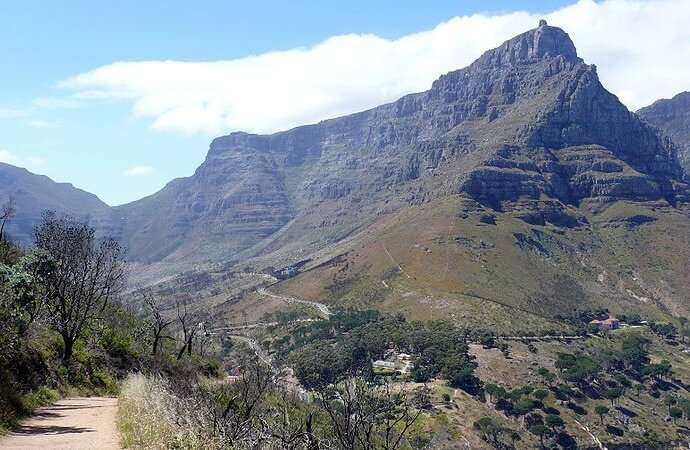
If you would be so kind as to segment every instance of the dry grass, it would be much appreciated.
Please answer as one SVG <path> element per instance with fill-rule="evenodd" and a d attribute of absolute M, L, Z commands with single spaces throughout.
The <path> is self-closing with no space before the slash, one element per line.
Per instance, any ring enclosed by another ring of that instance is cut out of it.
<path fill-rule="evenodd" d="M 119 400 L 118 427 L 122 437 L 122 443 L 125 448 L 140 449 L 167 449 L 171 448 L 188 449 L 214 449 L 218 447 L 212 441 L 204 438 L 205 433 L 194 425 L 194 409 L 185 404 L 171 392 L 166 382 L 161 377 L 132 374 L 124 381 Z"/>

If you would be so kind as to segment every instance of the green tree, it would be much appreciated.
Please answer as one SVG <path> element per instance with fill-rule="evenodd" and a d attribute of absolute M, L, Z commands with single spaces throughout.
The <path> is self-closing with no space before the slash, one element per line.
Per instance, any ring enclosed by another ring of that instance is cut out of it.
<path fill-rule="evenodd" d="M 536 389 L 532 394 L 536 399 L 543 402 L 549 395 L 549 391 L 545 389 Z"/>
<path fill-rule="evenodd" d="M 683 410 L 675 406 L 674 406 L 669 409 L 669 416 L 673 419 L 674 423 L 683 416 Z"/>
<path fill-rule="evenodd" d="M 544 383 L 550 386 L 553 382 L 555 380 L 556 376 L 546 368 L 544 367 L 540 367 L 537 371 L 537 373 L 541 376 Z"/>
<path fill-rule="evenodd" d="M 490 396 L 490 401 L 494 402 L 499 400 L 505 398 L 507 394 L 506 390 L 503 387 L 493 383 L 487 383 L 485 386 L 485 392 Z"/>
<path fill-rule="evenodd" d="M 563 419 L 559 416 L 555 414 L 547 414 L 545 418 L 545 425 L 549 427 L 550 427 L 555 433 L 557 428 L 561 428 L 565 425 Z"/>
<path fill-rule="evenodd" d="M 605 391 L 604 393 L 604 397 L 610 401 L 612 406 L 614 405 L 616 400 L 622 396 L 623 392 L 622 388 L 618 387 L 613 387 L 615 388 L 610 388 Z"/>
<path fill-rule="evenodd" d="M 603 424 L 604 418 L 604 416 L 608 414 L 609 410 L 609 408 L 603 405 L 596 405 L 595 408 L 595 412 L 600 418 L 601 423 Z"/>
<path fill-rule="evenodd" d="M 76 221 L 70 218 L 57 218 L 54 213 L 46 213 L 34 232 L 34 244 L 41 252 L 36 254 L 39 259 L 38 265 L 52 269 L 42 272 L 39 278 L 45 297 L 46 318 L 54 330 L 60 334 L 64 342 L 63 361 L 66 365 L 71 359 L 75 342 L 81 337 L 84 331 L 103 311 L 111 299 L 116 295 L 123 284 L 125 275 L 121 248 L 118 242 L 113 239 L 96 240 L 94 229 L 87 224 Z"/>
<path fill-rule="evenodd" d="M 497 447 L 499 444 L 500 436 L 504 429 L 493 417 L 485 416 L 474 422 L 473 426 L 477 430 L 482 434 L 483 439 Z"/>
<path fill-rule="evenodd" d="M 662 380 L 668 377 L 672 374 L 672 366 L 668 360 L 663 360 L 659 363 L 649 365 L 644 368 L 643 373 L 645 376 L 650 376 L 656 379 Z"/>
<path fill-rule="evenodd" d="M 541 448 L 544 448 L 544 438 L 548 435 L 549 431 L 549 430 L 545 425 L 541 424 L 534 424 L 530 426 L 529 425 L 528 431 L 535 435 L 539 437 Z"/>
<path fill-rule="evenodd" d="M 562 375 L 565 380 L 576 383 L 585 383 L 590 381 L 601 369 L 600 365 L 592 358 L 586 355 L 580 354 L 559 353 L 555 366 L 560 370 Z"/>

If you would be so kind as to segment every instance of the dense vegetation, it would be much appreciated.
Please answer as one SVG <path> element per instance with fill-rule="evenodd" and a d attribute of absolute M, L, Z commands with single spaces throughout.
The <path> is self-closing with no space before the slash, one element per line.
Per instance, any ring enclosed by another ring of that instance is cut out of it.
<path fill-rule="evenodd" d="M 124 278 L 121 247 L 113 239 L 97 239 L 92 227 L 80 222 L 46 213 L 34 233 L 34 246 L 27 251 L 5 239 L 0 240 L 0 394 L 0 428 L 5 429 L 14 425 L 19 418 L 32 413 L 35 408 L 55 400 L 63 395 L 117 394 L 118 381 L 134 370 L 149 368 L 171 372 L 183 370 L 187 361 L 176 364 L 169 350 L 158 355 L 150 354 L 151 332 L 155 325 L 152 315 L 127 309 L 118 301 Z M 208 363 L 194 358 L 191 367 L 194 372 L 200 367 L 208 367 Z M 174 341 L 171 335 L 165 346 L 170 348 Z"/>
<path fill-rule="evenodd" d="M 117 290 L 117 276 L 103 268 L 106 264 L 117 271 L 119 260 L 116 244 L 111 241 L 98 244 L 88 227 L 69 221 L 47 216 L 36 231 L 37 245 L 28 252 L 5 240 L 0 242 L 0 373 L 2 379 L 0 397 L 0 421 L 3 427 L 11 426 L 17 418 L 32 412 L 37 406 L 56 399 L 60 395 L 74 392 L 87 393 L 116 393 L 116 379 L 135 367 L 143 352 L 137 337 L 142 324 L 134 315 L 111 301 Z M 57 236 L 58 229 L 69 234 Z"/>

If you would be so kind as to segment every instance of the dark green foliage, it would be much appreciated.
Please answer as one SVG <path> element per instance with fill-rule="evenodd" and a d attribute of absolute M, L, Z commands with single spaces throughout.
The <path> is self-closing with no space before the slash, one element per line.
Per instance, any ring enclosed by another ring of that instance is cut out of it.
<path fill-rule="evenodd" d="M 541 401 L 545 400 L 548 396 L 549 395 L 549 391 L 545 389 L 536 389 L 532 394 L 535 398 Z"/>
<path fill-rule="evenodd" d="M 610 388 L 605 390 L 604 393 L 604 398 L 608 399 L 611 403 L 613 405 L 614 405 L 617 399 L 621 397 L 623 393 L 623 389 L 619 387 L 613 387 L 615 388 Z"/>
<path fill-rule="evenodd" d="M 644 375 L 659 379 L 663 379 L 671 375 L 672 371 L 672 367 L 669 361 L 664 360 L 659 363 L 655 364 L 651 364 L 645 367 L 643 371 Z"/>
<path fill-rule="evenodd" d="M 551 414 L 547 414 L 545 417 L 545 425 L 549 427 L 554 431 L 558 428 L 563 427 L 565 424 L 563 420 L 559 415 Z"/>
<path fill-rule="evenodd" d="M 507 431 L 496 419 L 488 416 L 485 416 L 474 422 L 473 427 L 480 432 L 484 440 L 498 447 L 501 434 Z"/>
<path fill-rule="evenodd" d="M 675 338 L 678 333 L 676 326 L 670 323 L 653 322 L 649 324 L 649 328 L 655 333 L 661 337 L 668 339 Z"/>
<path fill-rule="evenodd" d="M 674 421 L 683 417 L 683 410 L 678 407 L 674 406 L 673 406 L 669 408 L 669 415 Z"/>
<path fill-rule="evenodd" d="M 545 425 L 541 424 L 540 424 L 529 425 L 528 430 L 529 432 L 539 437 L 542 448 L 544 444 L 544 437 L 548 435 L 549 431 L 549 430 Z"/>
<path fill-rule="evenodd" d="M 524 398 L 519 400 L 515 403 L 513 408 L 512 413 L 519 416 L 524 415 L 535 409 L 536 406 L 533 400 L 526 398 Z"/>
<path fill-rule="evenodd" d="M 609 413 L 609 408 L 603 405 L 596 405 L 595 408 L 595 413 L 599 416 L 602 423 L 603 423 L 603 419 L 605 415 Z"/>
<path fill-rule="evenodd" d="M 295 371 L 295 375 L 306 388 L 311 389 L 323 387 L 334 383 L 348 376 L 363 375 L 371 374 L 371 366 L 370 357 L 365 348 L 358 347 L 351 348 L 343 344 L 333 345 L 325 345 L 321 343 L 315 343 L 293 354 L 290 359 Z"/>
<path fill-rule="evenodd" d="M 583 354 L 577 354 L 559 353 L 555 365 L 561 372 L 563 378 L 570 382 L 579 383 L 587 382 L 600 371 L 601 367 L 593 358 Z"/>
<path fill-rule="evenodd" d="M 370 369 L 372 359 L 381 358 L 391 343 L 397 350 L 416 355 L 412 376 L 416 382 L 425 382 L 440 375 L 448 379 L 451 385 L 475 394 L 479 389 L 479 381 L 474 375 L 475 364 L 468 353 L 465 335 L 448 321 L 410 322 L 399 316 L 383 318 L 371 312 L 341 311 L 335 327 L 327 321 L 321 321 L 302 326 L 295 330 L 295 345 L 289 360 L 295 367 L 295 374 L 302 383 L 312 388 L 324 383 L 329 384 L 343 377 L 355 374 L 366 376 Z"/>

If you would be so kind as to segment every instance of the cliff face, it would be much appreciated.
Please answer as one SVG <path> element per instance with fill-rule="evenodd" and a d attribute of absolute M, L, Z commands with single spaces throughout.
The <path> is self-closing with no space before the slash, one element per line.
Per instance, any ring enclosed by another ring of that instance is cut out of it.
<path fill-rule="evenodd" d="M 683 92 L 675 96 L 671 99 L 665 99 L 659 100 L 647 107 L 641 109 L 636 113 L 646 121 L 663 131 L 678 147 L 679 159 L 686 171 L 690 171 L 690 92 Z"/>
<path fill-rule="evenodd" d="M 578 56 L 573 42 L 563 30 L 542 23 L 538 28 L 518 36 L 489 51 L 468 67 L 440 77 L 427 92 L 405 96 L 396 102 L 355 114 L 266 136 L 236 133 L 213 140 L 206 160 L 191 178 L 176 180 L 155 195 L 116 209 L 133 258 L 148 261 L 184 258 L 226 260 L 266 240 L 294 220 L 329 206 L 335 213 L 324 218 L 321 228 L 333 223 L 355 226 L 366 216 L 457 193 L 470 197 L 485 206 L 501 210 L 519 201 L 521 209 L 548 207 L 549 213 L 526 211 L 525 218 L 536 214 L 562 225 L 579 223 L 566 209 L 583 202 L 600 204 L 617 200 L 662 201 L 670 205 L 687 200 L 687 191 L 673 146 L 628 110 L 599 83 L 595 67 L 585 64 Z"/>
<path fill-rule="evenodd" d="M 575 308 L 600 307 L 636 310 L 651 314 L 688 312 L 690 229 L 687 177 L 679 163 L 674 144 L 629 110 L 601 85 L 595 68 L 579 58 L 573 42 L 563 30 L 542 24 L 488 51 L 468 67 L 441 76 L 430 89 L 366 111 L 270 135 L 235 133 L 213 140 L 206 159 L 192 177 L 174 180 L 157 194 L 113 209 L 107 226 L 121 235 L 133 260 L 148 263 L 161 262 L 170 275 L 206 262 L 253 271 L 299 263 L 301 274 L 281 285 L 292 295 L 400 310 L 414 315 L 431 303 L 444 305 L 447 314 L 478 318 L 490 310 L 489 322 L 503 316 L 507 325 L 520 313 L 519 320 L 565 313 Z"/>

